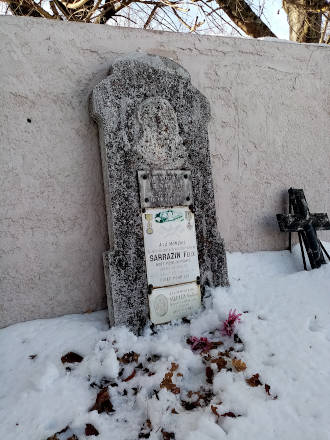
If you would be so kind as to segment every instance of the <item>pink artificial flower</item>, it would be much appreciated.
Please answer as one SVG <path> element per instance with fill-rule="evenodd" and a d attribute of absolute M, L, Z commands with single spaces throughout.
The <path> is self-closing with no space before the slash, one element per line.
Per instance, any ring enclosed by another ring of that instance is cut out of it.
<path fill-rule="evenodd" d="M 206 337 L 202 337 L 198 338 L 199 337 L 192 336 L 186 341 L 190 344 L 193 351 L 201 350 L 201 351 L 205 352 L 209 351 L 212 347 L 212 343 Z"/>
<path fill-rule="evenodd" d="M 226 336 L 231 336 L 233 333 L 235 326 L 236 322 L 241 322 L 240 316 L 242 315 L 241 313 L 237 313 L 235 308 L 234 310 L 230 310 L 229 313 L 228 318 L 224 321 L 223 326 L 221 330 L 223 336 L 228 335 Z"/>

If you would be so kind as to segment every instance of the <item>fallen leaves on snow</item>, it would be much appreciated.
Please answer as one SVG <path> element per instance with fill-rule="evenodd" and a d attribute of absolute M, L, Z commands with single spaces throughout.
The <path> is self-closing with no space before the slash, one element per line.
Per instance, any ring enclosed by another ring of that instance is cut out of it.
<path fill-rule="evenodd" d="M 118 360 L 121 362 L 125 364 L 131 363 L 134 362 L 138 362 L 138 360 L 140 355 L 136 353 L 133 351 L 126 353 Z"/>
<path fill-rule="evenodd" d="M 214 396 L 213 392 L 211 390 L 201 387 L 199 391 L 188 391 L 184 397 L 184 401 L 182 398 L 181 403 L 184 409 L 188 411 L 198 408 L 203 408 L 208 406 Z"/>
<path fill-rule="evenodd" d="M 68 352 L 68 353 L 62 356 L 61 359 L 61 360 L 63 364 L 68 363 L 80 363 L 83 359 L 84 358 L 80 355 L 74 352 Z"/>
<path fill-rule="evenodd" d="M 88 436 L 98 436 L 99 434 L 98 430 L 91 424 L 87 423 L 89 424 L 86 424 L 85 429 L 85 435 Z"/>
<path fill-rule="evenodd" d="M 111 413 L 115 411 L 112 404 L 110 400 L 110 397 L 108 387 L 104 387 L 106 388 L 101 389 L 97 395 L 95 403 L 90 409 L 89 411 L 93 411 L 96 410 L 99 414 L 104 412 L 109 413 Z"/>
<path fill-rule="evenodd" d="M 47 438 L 47 440 L 79 440 L 77 436 L 74 434 L 72 434 L 72 431 L 71 431 L 69 426 L 66 426 L 66 427 Z M 66 437 L 62 435 L 66 433 Z"/>
<path fill-rule="evenodd" d="M 206 380 L 208 384 L 213 384 L 213 381 L 214 373 L 211 367 L 209 366 L 207 366 L 206 369 Z"/>
<path fill-rule="evenodd" d="M 174 372 L 178 369 L 178 364 L 172 362 L 170 371 L 166 373 L 160 385 L 160 388 L 166 388 L 166 389 L 174 394 L 179 394 L 180 392 L 180 388 L 175 385 L 172 381 L 173 376 Z"/>
<path fill-rule="evenodd" d="M 227 361 L 221 356 L 219 356 L 215 358 L 211 358 L 210 361 L 211 363 L 215 363 L 217 366 L 218 372 L 219 372 L 227 366 Z"/>
<path fill-rule="evenodd" d="M 164 440 L 171 440 L 175 439 L 175 435 L 174 432 L 167 432 L 163 430 L 161 431 L 163 439 Z"/>
<path fill-rule="evenodd" d="M 134 378 L 136 374 L 136 370 L 134 368 L 132 372 L 127 378 L 123 379 L 123 382 L 127 382 Z"/>
<path fill-rule="evenodd" d="M 232 360 L 232 364 L 237 372 L 240 372 L 246 370 L 246 364 L 242 361 L 239 359 L 235 358 L 233 359 Z"/>
<path fill-rule="evenodd" d="M 251 387 L 263 386 L 258 373 L 247 378 L 244 372 L 248 368 L 244 361 L 235 356 L 244 349 L 244 345 L 236 333 L 232 339 L 236 343 L 235 347 L 229 346 L 227 341 L 223 351 L 219 351 L 218 347 L 225 344 L 221 341 L 212 341 L 205 337 L 189 337 L 186 341 L 204 364 L 205 374 L 200 376 L 200 384 L 194 384 L 194 390 L 187 388 L 184 375 L 180 370 L 179 362 L 171 362 L 168 366 L 163 378 L 155 383 L 150 379 L 152 386 L 148 399 L 163 399 L 160 390 L 165 390 L 175 395 L 176 402 L 174 406 L 168 406 L 166 413 L 174 417 L 182 412 L 196 410 L 204 408 L 210 411 L 216 418 L 216 422 L 221 424 L 224 418 L 235 418 L 241 415 L 227 409 L 220 410 L 222 403 L 213 388 L 214 376 L 221 371 L 239 373 L 245 378 L 245 382 Z M 117 407 L 118 398 L 134 399 L 146 384 L 149 377 L 159 374 L 159 368 L 164 368 L 164 363 L 169 361 L 157 354 L 142 355 L 133 351 L 122 354 L 116 341 L 112 341 L 113 348 L 117 354 L 117 358 L 120 364 L 120 369 L 117 381 L 106 377 L 94 378 L 95 382 L 89 377 L 91 387 L 100 389 L 96 397 L 95 403 L 89 410 L 110 415 L 115 412 L 110 396 L 109 390 L 113 388 L 113 397 Z M 154 433 L 158 433 L 163 440 L 170 440 L 175 439 L 175 432 L 170 432 L 162 426 L 153 427 L 149 417 L 140 428 L 140 432 L 135 434 L 140 439 L 148 439 Z M 84 358 L 76 353 L 70 352 L 61 357 L 62 364 L 81 362 Z M 85 428 L 85 436 L 96 436 L 100 433 L 92 424 L 86 423 Z M 233 311 L 232 321 L 228 322 L 228 328 L 233 329 L 235 323 L 239 321 L 240 315 Z M 269 385 L 264 383 L 264 388 L 267 395 L 275 399 L 271 394 Z M 134 388 L 128 385 L 123 388 L 123 383 L 127 383 L 134 379 Z M 59 440 L 58 432 L 47 440 Z M 208 335 L 219 334 L 220 329 L 216 329 Z M 71 440 L 78 440 L 74 433 Z M 105 338 L 102 342 L 109 342 Z"/>
<path fill-rule="evenodd" d="M 256 387 L 262 385 L 262 384 L 259 379 L 259 374 L 257 373 L 255 374 L 249 378 L 246 379 L 246 383 L 251 387 Z"/>
<path fill-rule="evenodd" d="M 142 426 L 138 437 L 139 439 L 142 438 L 146 439 L 149 438 L 152 431 L 152 425 L 150 419 L 147 419 Z"/>

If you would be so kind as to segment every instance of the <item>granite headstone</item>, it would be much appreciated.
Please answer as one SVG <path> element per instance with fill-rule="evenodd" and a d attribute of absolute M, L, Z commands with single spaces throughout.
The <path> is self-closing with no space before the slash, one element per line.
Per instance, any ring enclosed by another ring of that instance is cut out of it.
<path fill-rule="evenodd" d="M 191 297 L 192 311 L 196 302 L 196 283 L 202 290 L 207 286 L 228 286 L 227 266 L 224 245 L 217 228 L 207 130 L 210 113 L 208 101 L 191 83 L 189 73 L 170 59 L 153 55 L 133 54 L 113 62 L 109 76 L 94 88 L 91 98 L 91 113 L 99 127 L 110 249 L 103 254 L 109 314 L 111 325 L 126 325 L 137 334 L 144 327 L 150 316 L 148 296 L 160 286 L 165 293 L 158 298 L 155 310 L 166 317 L 167 309 L 166 297 L 171 284 L 179 285 L 180 295 L 176 292 L 176 298 Z M 181 257 L 178 269 L 171 272 L 168 283 L 158 279 L 153 270 L 162 264 L 175 266 L 178 262 L 160 262 L 156 260 Z M 164 224 L 165 240 L 159 240 L 158 246 L 167 246 L 165 253 L 152 255 L 152 230 Z M 180 238 L 184 235 L 187 241 L 181 240 L 187 246 L 180 247 Z M 174 229 L 174 219 L 178 226 Z"/>

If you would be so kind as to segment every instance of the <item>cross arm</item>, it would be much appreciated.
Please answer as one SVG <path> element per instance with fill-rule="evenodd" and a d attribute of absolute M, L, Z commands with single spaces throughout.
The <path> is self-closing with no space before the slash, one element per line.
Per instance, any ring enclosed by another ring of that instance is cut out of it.
<path fill-rule="evenodd" d="M 277 214 L 277 219 L 279 226 L 281 232 L 294 232 L 303 231 L 308 223 L 312 223 L 316 231 L 317 230 L 330 230 L 330 222 L 327 214 L 323 213 L 316 213 L 310 215 L 307 219 L 304 216 L 295 214 Z"/>

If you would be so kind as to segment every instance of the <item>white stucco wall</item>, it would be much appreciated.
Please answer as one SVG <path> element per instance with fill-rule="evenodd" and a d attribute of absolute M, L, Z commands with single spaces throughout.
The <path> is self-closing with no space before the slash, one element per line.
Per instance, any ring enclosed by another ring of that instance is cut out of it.
<path fill-rule="evenodd" d="M 32 18 L 0 17 L 0 149 L 0 326 L 24 320 L 98 309 L 105 306 L 102 253 L 108 247 L 97 129 L 88 114 L 88 98 L 93 87 L 106 76 L 111 62 L 121 54 L 139 51 L 170 57 L 190 72 L 193 84 L 210 100 L 212 116 L 209 131 L 219 228 L 229 251 L 249 251 L 285 248 L 287 238 L 278 232 L 275 213 L 285 211 L 289 186 L 304 188 L 312 211 L 330 211 L 330 48 L 313 45 L 301 45 L 271 41 L 187 35 L 41 20 Z M 323 233 L 322 237 L 330 241 L 330 233 Z"/>

